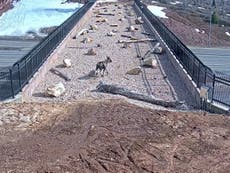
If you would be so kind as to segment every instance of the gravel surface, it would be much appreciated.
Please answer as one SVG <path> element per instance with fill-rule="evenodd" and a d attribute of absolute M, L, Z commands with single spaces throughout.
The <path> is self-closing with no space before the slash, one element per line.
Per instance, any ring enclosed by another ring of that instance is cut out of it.
<path fill-rule="evenodd" d="M 50 72 L 49 71 L 36 89 L 31 100 L 32 101 L 46 102 L 47 101 L 69 101 L 84 98 L 108 98 L 119 97 L 100 93 L 94 91 L 101 80 L 102 81 L 109 84 L 116 84 L 139 93 L 148 95 L 152 95 L 158 98 L 166 100 L 174 100 L 173 94 L 163 76 L 159 67 L 155 68 L 142 68 L 143 73 L 134 76 L 124 74 L 130 69 L 140 66 L 140 59 L 136 57 L 139 55 L 143 56 L 151 47 L 151 43 L 145 43 L 131 44 L 131 48 L 122 48 L 122 45 L 117 43 L 120 40 L 126 40 L 127 38 L 121 37 L 121 34 L 132 35 L 132 34 L 139 38 L 146 38 L 146 36 L 141 33 L 143 27 L 134 23 L 136 16 L 127 16 L 128 11 L 134 13 L 132 6 L 124 7 L 124 4 L 120 5 L 123 8 L 119 9 L 113 4 L 109 4 L 107 13 L 115 13 L 115 16 L 111 16 L 105 15 L 101 17 L 108 19 L 108 22 L 98 24 L 98 30 L 92 30 L 86 35 L 70 40 L 65 49 L 60 53 L 57 61 L 52 65 L 62 72 L 68 75 L 72 79 L 68 83 L 58 76 Z M 108 65 L 108 70 L 109 74 L 103 77 L 88 77 L 89 72 L 95 69 L 97 62 L 105 60 L 106 56 L 110 56 L 113 62 Z M 55 98 L 45 97 L 44 92 L 47 87 L 58 82 L 63 82 L 66 88 L 66 92 L 62 97 Z M 62 62 L 64 58 L 72 59 L 73 67 L 69 68 L 62 68 Z M 96 23 L 97 18 L 94 14 L 87 22 L 83 28 L 88 28 Z M 134 33 L 127 32 L 127 27 L 130 26 L 130 23 L 139 29 Z M 93 56 L 85 55 L 90 48 L 95 48 L 97 55 Z M 85 44 L 81 42 L 85 37 L 89 37 L 93 39 L 93 42 Z M 109 37 L 107 33 L 111 32 L 114 28 L 118 31 L 115 36 Z M 102 13 L 106 10 L 104 6 L 94 8 L 94 12 L 99 9 Z M 126 16 L 128 17 L 122 22 L 118 19 L 123 17 Z M 118 27 L 111 27 L 110 24 L 118 24 Z M 102 44 L 101 48 L 97 48 L 97 44 Z"/>

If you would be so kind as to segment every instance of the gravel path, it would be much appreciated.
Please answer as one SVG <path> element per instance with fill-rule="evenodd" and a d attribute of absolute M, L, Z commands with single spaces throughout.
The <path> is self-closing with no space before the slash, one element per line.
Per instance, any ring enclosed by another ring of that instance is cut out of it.
<path fill-rule="evenodd" d="M 73 101 L 77 99 L 88 98 L 94 99 L 120 97 L 108 94 L 104 94 L 96 92 L 93 92 L 100 81 L 110 84 L 116 84 L 139 93 L 148 95 L 152 95 L 158 98 L 166 100 L 174 100 L 173 94 L 163 76 L 159 67 L 155 68 L 142 68 L 143 73 L 136 75 L 126 75 L 127 70 L 140 66 L 140 60 L 137 55 L 143 56 L 145 52 L 151 49 L 151 44 L 145 43 L 131 44 L 131 48 L 122 48 L 122 45 L 116 42 L 126 39 L 126 38 L 121 37 L 121 34 L 132 35 L 130 32 L 127 32 L 127 27 L 131 24 L 139 29 L 133 34 L 139 38 L 146 38 L 146 35 L 141 34 L 143 27 L 139 25 L 134 25 L 135 16 L 126 17 L 125 21 L 119 21 L 119 18 L 126 16 L 128 12 L 134 13 L 133 9 L 131 5 L 126 6 L 126 5 L 119 3 L 122 8 L 120 9 L 114 4 L 107 5 L 108 9 L 108 13 L 115 13 L 115 16 L 102 16 L 108 20 L 108 22 L 97 24 L 99 30 L 91 31 L 86 35 L 70 40 L 65 49 L 60 53 L 57 61 L 52 65 L 67 75 L 72 79 L 68 82 L 50 72 L 47 73 L 44 79 L 37 87 L 30 101 L 37 101 L 41 102 L 52 101 Z M 108 65 L 109 74 L 103 77 L 88 77 L 89 72 L 95 69 L 96 63 L 105 59 L 107 55 L 110 56 L 113 62 Z M 66 93 L 62 96 L 55 98 L 45 97 L 44 92 L 47 87 L 58 82 L 62 82 L 66 88 Z M 73 67 L 69 68 L 62 68 L 62 62 L 64 58 L 72 59 Z M 98 18 L 94 16 L 89 19 L 83 28 L 88 28 L 95 23 Z M 90 48 L 95 48 L 97 55 L 93 56 L 85 55 Z M 110 37 L 106 34 L 114 29 L 118 31 L 115 36 Z M 81 42 L 86 37 L 90 37 L 94 41 L 85 44 Z M 94 8 L 94 11 L 100 10 L 102 12 L 106 10 L 104 6 Z M 111 27 L 110 24 L 118 24 L 118 27 Z M 97 47 L 97 44 L 101 44 L 103 47 Z"/>

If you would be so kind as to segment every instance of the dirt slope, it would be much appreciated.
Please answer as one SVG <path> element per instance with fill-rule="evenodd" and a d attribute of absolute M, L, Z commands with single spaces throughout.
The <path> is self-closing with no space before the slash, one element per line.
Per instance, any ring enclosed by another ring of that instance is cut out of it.
<path fill-rule="evenodd" d="M 74 103 L 46 104 L 14 104 L 0 105 L 0 116 L 2 124 L 0 128 L 0 172 L 37 172 L 41 173 L 84 172 L 139 172 L 143 173 L 154 172 L 230 172 L 230 118 L 221 115 L 215 116 L 204 113 L 190 112 L 180 112 L 158 111 L 139 107 L 117 100 L 110 100 L 108 101 L 91 101 Z"/>

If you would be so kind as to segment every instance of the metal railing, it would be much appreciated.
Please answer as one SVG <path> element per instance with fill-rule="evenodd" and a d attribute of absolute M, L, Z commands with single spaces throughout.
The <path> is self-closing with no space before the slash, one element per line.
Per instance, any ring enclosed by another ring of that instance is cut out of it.
<path fill-rule="evenodd" d="M 20 60 L 15 63 L 11 68 L 0 69 L 0 101 L 8 98 L 14 98 L 15 95 L 19 93 L 46 60 L 53 51 L 61 42 L 82 17 L 89 9 L 94 3 L 94 1 L 88 2 L 58 27 L 42 41 L 36 46 L 24 57 Z"/>
<path fill-rule="evenodd" d="M 135 0 L 136 5 L 139 7 L 142 12 L 147 18 L 166 43 L 177 59 L 182 65 L 192 79 L 194 81 L 198 88 L 201 88 L 201 86 L 206 86 L 210 87 L 208 96 L 210 101 L 214 101 L 218 102 L 227 106 L 230 106 L 230 79 L 224 78 L 219 75 L 216 75 L 210 68 L 203 64 L 199 58 L 189 49 L 176 37 L 174 33 L 173 33 L 162 23 L 160 19 L 153 14 L 152 13 L 147 7 L 145 4 L 144 4 L 139 0 Z"/>

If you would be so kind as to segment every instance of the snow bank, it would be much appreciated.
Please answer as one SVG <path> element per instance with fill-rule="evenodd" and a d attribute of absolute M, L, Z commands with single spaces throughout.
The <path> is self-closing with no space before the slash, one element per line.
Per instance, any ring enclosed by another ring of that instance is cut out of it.
<path fill-rule="evenodd" d="M 179 1 L 174 1 L 176 2 L 170 2 L 171 5 L 183 4 L 183 3 Z"/>
<path fill-rule="evenodd" d="M 230 36 L 230 33 L 229 32 L 225 32 L 226 35 L 229 36 Z"/>
<path fill-rule="evenodd" d="M 117 2 L 117 0 L 99 0 L 96 2 Z"/>
<path fill-rule="evenodd" d="M 147 8 L 156 16 L 163 18 L 169 18 L 165 15 L 167 14 L 161 10 L 167 9 L 166 8 L 158 6 L 153 5 L 149 5 Z"/>
<path fill-rule="evenodd" d="M 74 12 L 82 6 L 82 4 L 76 3 L 68 3 L 60 4 L 65 1 L 63 0 L 22 0 L 17 3 L 13 4 L 16 6 L 11 10 L 10 10 L 2 15 L 0 18 L 0 35 L 21 36 L 25 35 L 28 31 L 38 32 L 40 28 L 44 27 L 57 26 L 64 22 L 67 18 L 71 16 Z"/>
<path fill-rule="evenodd" d="M 205 10 L 205 8 L 201 7 L 196 7 L 201 10 Z"/>

